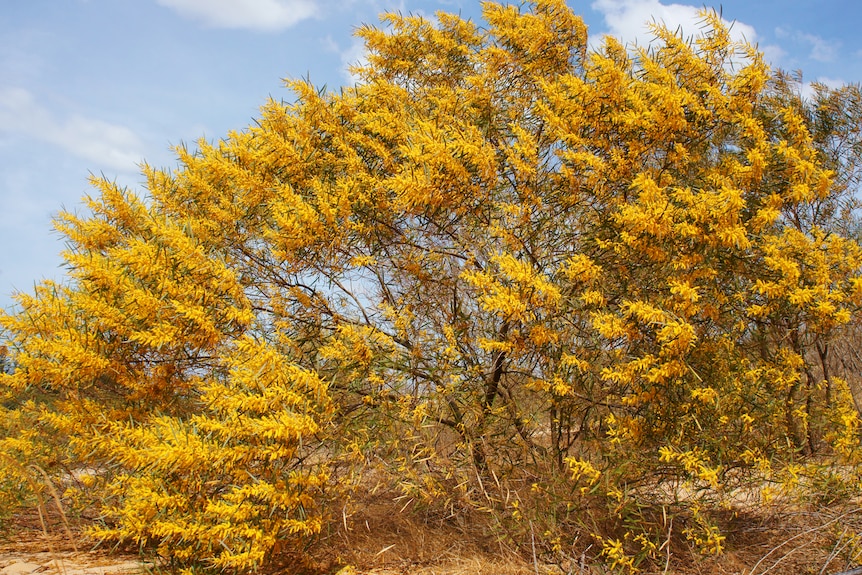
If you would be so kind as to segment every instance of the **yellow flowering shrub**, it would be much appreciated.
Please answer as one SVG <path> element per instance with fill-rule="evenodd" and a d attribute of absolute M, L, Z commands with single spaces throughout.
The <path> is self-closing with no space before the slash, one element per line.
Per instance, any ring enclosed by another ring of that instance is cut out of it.
<path fill-rule="evenodd" d="M 131 542 L 142 547 L 154 546 L 157 554 L 178 563 L 200 563 L 210 568 L 242 570 L 261 567 L 276 550 L 291 550 L 289 541 L 319 533 L 322 523 L 319 508 L 322 490 L 329 476 L 324 454 L 317 453 L 313 437 L 322 431 L 331 413 L 327 385 L 313 372 L 298 366 L 276 348 L 247 337 L 238 340 L 235 352 L 225 358 L 226 376 L 199 380 L 201 410 L 185 420 L 166 416 L 153 417 L 145 426 L 115 422 L 92 440 L 98 450 L 119 459 L 122 468 L 104 488 L 113 496 L 102 512 L 104 524 L 93 529 L 95 537 Z"/>
<path fill-rule="evenodd" d="M 483 3 L 483 26 L 442 12 L 435 20 L 392 13 L 356 32 L 367 47 L 367 62 L 352 71 L 361 81 L 334 94 L 306 82 L 290 82 L 294 102 L 266 101 L 255 124 L 217 142 L 176 149 L 180 165 L 174 172 L 145 166 L 145 195 L 97 179 L 83 215 L 62 213 L 56 224 L 67 240 L 68 280 L 18 295 L 19 310 L 0 317 L 16 370 L 2 380 L 3 408 L 39 425 L 30 446 L 13 446 L 6 432 L 0 448 L 22 458 L 41 452 L 59 468 L 94 470 L 88 491 L 103 518 L 94 535 L 141 545 L 183 565 L 240 572 L 260 568 L 279 553 L 293 551 L 324 527 L 332 484 L 361 485 L 367 475 L 425 506 L 484 517 L 487 530 L 509 541 L 536 543 L 549 554 L 590 543 L 611 567 L 626 571 L 656 560 L 670 524 L 700 554 L 720 554 L 727 544 L 714 513 L 733 489 L 752 481 L 793 479 L 806 456 L 859 461 L 859 417 L 829 347 L 860 317 L 862 250 L 852 226 L 858 153 L 839 143 L 855 138 L 850 92 L 819 87 L 810 103 L 795 93 L 793 80 L 770 70 L 755 47 L 733 39 L 720 15 L 704 10 L 699 34 L 689 38 L 656 24 L 651 48 L 627 47 L 608 37 L 591 50 L 585 25 L 562 0 L 537 0 L 520 6 Z"/>

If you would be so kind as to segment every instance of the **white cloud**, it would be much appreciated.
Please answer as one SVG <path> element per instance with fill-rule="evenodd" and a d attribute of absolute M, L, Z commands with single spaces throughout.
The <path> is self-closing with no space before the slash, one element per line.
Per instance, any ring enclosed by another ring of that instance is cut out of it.
<path fill-rule="evenodd" d="M 201 21 L 206 25 L 218 28 L 238 28 L 268 31 L 276 31 L 288 28 L 303 20 L 314 16 L 317 12 L 317 3 L 313 0 L 156 0 L 158 4 L 171 9 L 184 17 Z"/>
<path fill-rule="evenodd" d="M 352 84 L 358 83 L 360 79 L 357 75 L 351 73 L 350 68 L 355 66 L 360 67 L 367 65 L 367 52 L 365 48 L 365 44 L 363 40 L 359 38 L 353 38 L 351 44 L 346 48 L 339 51 L 342 64 L 344 68 L 344 73 L 348 81 Z"/>
<path fill-rule="evenodd" d="M 73 115 L 64 119 L 58 119 L 47 109 L 37 103 L 30 92 L 22 88 L 0 88 L 0 133 L 6 133 L 17 138 L 24 137 L 56 145 L 75 156 L 93 162 L 94 171 L 101 169 L 113 169 L 126 172 L 138 171 L 137 164 L 141 161 L 143 145 L 137 136 L 127 127 L 79 115 Z"/>
<path fill-rule="evenodd" d="M 344 81 L 351 86 L 360 82 L 359 76 L 351 73 L 350 68 L 357 66 L 367 66 L 367 52 L 365 46 L 364 39 L 353 37 L 349 45 L 342 47 L 330 34 L 321 40 L 326 51 L 333 53 L 338 54 L 342 67 L 341 71 Z"/>
<path fill-rule="evenodd" d="M 843 79 L 837 78 L 833 78 L 822 76 L 817 78 L 816 82 L 824 85 L 832 89 L 836 89 L 846 85 L 847 84 Z"/>
<path fill-rule="evenodd" d="M 800 87 L 800 92 L 803 97 L 810 100 L 814 96 L 815 92 L 813 85 L 814 83 L 821 84 L 831 89 L 837 89 L 847 84 L 844 80 L 840 79 L 825 77 L 822 76 L 817 78 L 814 82 L 804 82 Z"/>
<path fill-rule="evenodd" d="M 823 39 L 818 36 L 804 33 L 803 38 L 812 44 L 812 48 L 811 57 L 817 61 L 826 62 L 834 61 L 837 55 L 840 43 L 828 41 Z"/>
<path fill-rule="evenodd" d="M 779 66 L 782 61 L 789 55 L 783 48 L 775 44 L 770 44 L 772 45 L 759 46 L 759 48 L 763 53 L 766 62 L 772 66 Z"/>
<path fill-rule="evenodd" d="M 835 60 L 838 54 L 841 44 L 840 42 L 827 40 L 819 36 L 795 30 L 791 30 L 779 27 L 775 29 L 776 36 L 780 38 L 787 38 L 797 43 L 809 44 L 810 48 L 809 58 L 821 62 L 830 62 Z"/>
<path fill-rule="evenodd" d="M 702 27 L 701 19 L 699 15 L 700 8 L 691 5 L 675 4 L 663 4 L 658 0 L 595 0 L 591 5 L 593 9 L 603 14 L 609 33 L 627 43 L 636 43 L 640 46 L 646 46 L 654 39 L 647 25 L 654 21 L 664 25 L 671 30 L 681 29 L 685 37 L 696 35 Z M 730 36 L 735 40 L 745 40 L 752 43 L 756 41 L 757 34 L 752 26 L 739 22 L 733 22 Z M 730 22 L 724 20 L 725 24 L 731 26 Z"/>

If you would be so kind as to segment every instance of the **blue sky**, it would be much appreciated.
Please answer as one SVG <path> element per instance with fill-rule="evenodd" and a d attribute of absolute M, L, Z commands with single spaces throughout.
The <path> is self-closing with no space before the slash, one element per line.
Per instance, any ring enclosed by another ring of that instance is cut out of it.
<path fill-rule="evenodd" d="M 481 3 L 474 0 L 29 0 L 4 2 L 0 20 L 0 307 L 11 306 L 13 290 L 28 291 L 41 278 L 61 279 L 61 238 L 52 231 L 51 219 L 60 208 L 79 210 L 81 196 L 89 192 L 88 174 L 103 174 L 135 189 L 141 185 L 137 165 L 142 160 L 159 167 L 176 166 L 170 146 L 203 138 L 214 140 L 250 124 L 267 98 L 292 99 L 281 78 L 309 77 L 315 84 L 336 88 L 351 81 L 345 67 L 362 57 L 362 46 L 351 35 L 361 23 L 378 23 L 378 13 L 389 9 L 431 15 L 439 9 L 479 20 Z M 817 80 L 832 85 L 862 81 L 862 4 L 854 0 L 726 0 L 720 5 L 725 19 L 734 21 L 734 31 L 757 43 L 775 67 L 803 71 L 805 81 Z M 609 33 L 626 41 L 649 41 L 644 22 L 654 19 L 695 32 L 696 12 L 704 3 L 671 3 L 665 0 L 570 0 L 570 5 L 584 18 L 593 39 Z"/>

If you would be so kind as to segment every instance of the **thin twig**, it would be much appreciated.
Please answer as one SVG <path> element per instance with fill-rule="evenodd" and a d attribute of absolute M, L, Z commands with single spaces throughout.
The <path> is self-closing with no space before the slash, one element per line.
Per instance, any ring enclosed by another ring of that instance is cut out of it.
<path fill-rule="evenodd" d="M 77 553 L 78 549 L 69 525 L 69 522 L 63 509 L 63 506 L 60 497 L 47 473 L 39 466 L 31 463 L 30 468 L 39 472 L 42 476 L 46 486 L 51 494 L 62 520 L 65 532 L 73 546 L 74 551 Z"/>
<path fill-rule="evenodd" d="M 848 516 L 859 512 L 860 510 L 856 509 L 842 514 L 819 526 L 811 528 L 788 539 L 774 547 L 755 564 L 749 572 L 750 575 L 754 575 L 759 565 L 771 555 L 779 549 L 784 546 L 799 538 L 814 532 L 819 531 L 836 522 Z M 794 552 L 792 551 L 783 556 L 767 570 L 762 572 L 760 575 L 767 572 L 773 568 L 781 561 Z M 838 575 L 845 575 L 843 574 L 835 574 Z M 798 547 L 793 550 L 798 549 Z"/>
<path fill-rule="evenodd" d="M 671 516 L 669 525 L 667 538 L 664 544 L 666 547 L 666 562 L 665 567 L 663 571 L 663 575 L 667 574 L 669 566 L 671 553 L 671 542 L 673 522 L 673 516 Z"/>
<path fill-rule="evenodd" d="M 538 564 L 536 551 L 534 530 L 532 521 L 530 519 L 529 523 L 531 532 L 532 553 L 534 565 L 536 575 L 539 575 L 539 568 Z"/>
<path fill-rule="evenodd" d="M 820 571 L 819 575 L 824 575 L 829 565 L 836 556 L 849 544 L 851 540 L 844 541 L 844 538 L 849 528 L 845 527 L 838 539 L 830 554 L 825 561 L 823 566 Z"/>
<path fill-rule="evenodd" d="M 47 512 L 44 506 L 44 502 L 37 484 L 33 479 L 31 475 L 23 465 L 14 458 L 6 453 L 0 452 L 0 458 L 19 470 L 20 474 L 28 484 L 31 490 L 38 500 L 37 509 L 43 534 L 47 539 L 48 531 L 45 516 Z"/>
<path fill-rule="evenodd" d="M 17 460 L 6 453 L 0 452 L 0 458 L 19 470 L 20 474 L 28 484 L 36 497 L 38 502 L 37 508 L 44 537 L 48 545 L 50 554 L 59 568 L 58 570 L 66 574 L 65 564 L 60 560 L 48 531 L 46 520 L 47 510 L 45 506 L 44 501 L 37 484 L 34 480 L 30 472 Z M 74 543 L 74 539 L 69 530 L 67 522 L 58 498 L 54 501 L 56 502 L 64 521 L 64 526 L 76 552 L 77 548 Z M 56 492 L 53 488 L 53 484 L 48 480 L 47 475 L 41 468 L 33 464 L 30 467 L 41 472 L 47 481 L 47 486 L 55 497 L 57 497 Z"/>

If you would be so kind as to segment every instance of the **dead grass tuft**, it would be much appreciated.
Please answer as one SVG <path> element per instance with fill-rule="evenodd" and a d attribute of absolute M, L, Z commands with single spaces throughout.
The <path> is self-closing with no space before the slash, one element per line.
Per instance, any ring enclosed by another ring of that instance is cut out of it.
<path fill-rule="evenodd" d="M 367 494 L 344 504 L 338 514 L 341 521 L 333 523 L 333 529 L 324 535 L 316 545 L 324 558 L 324 571 L 332 571 L 346 565 L 356 566 L 363 573 L 381 575 L 393 573 L 448 574 L 460 573 L 480 575 L 526 575 L 534 572 L 532 565 L 513 551 L 483 532 L 482 518 L 469 519 L 460 515 L 448 517 L 432 510 L 420 508 L 413 501 L 405 501 L 395 492 L 382 490 Z"/>

